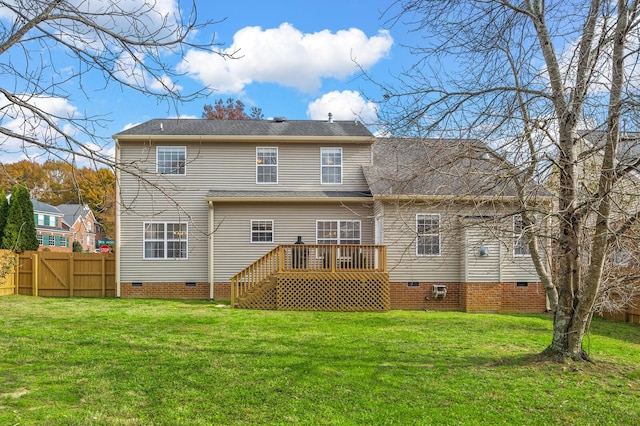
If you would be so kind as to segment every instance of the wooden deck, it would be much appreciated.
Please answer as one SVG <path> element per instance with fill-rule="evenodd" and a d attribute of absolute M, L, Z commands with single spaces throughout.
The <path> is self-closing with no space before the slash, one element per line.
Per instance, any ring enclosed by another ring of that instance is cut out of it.
<path fill-rule="evenodd" d="M 386 247 L 378 245 L 328 245 L 296 244 L 278 246 L 231 279 L 231 301 L 233 307 L 256 309 L 345 311 L 386 311 L 390 308 L 389 278 L 386 266 Z"/>

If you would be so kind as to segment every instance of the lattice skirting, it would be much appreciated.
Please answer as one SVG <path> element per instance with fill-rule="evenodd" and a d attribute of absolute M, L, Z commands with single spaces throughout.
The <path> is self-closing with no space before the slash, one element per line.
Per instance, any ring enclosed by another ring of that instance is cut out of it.
<path fill-rule="evenodd" d="M 282 273 L 278 276 L 276 290 L 277 309 L 284 310 L 342 311 L 386 311 L 390 309 L 390 295 L 388 274 L 384 273 L 351 272 L 327 274 L 293 272 L 295 273 Z"/>

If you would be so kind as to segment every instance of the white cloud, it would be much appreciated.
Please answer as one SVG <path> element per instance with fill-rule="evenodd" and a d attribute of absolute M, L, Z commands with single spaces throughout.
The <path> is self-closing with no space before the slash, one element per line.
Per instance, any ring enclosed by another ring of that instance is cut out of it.
<path fill-rule="evenodd" d="M 0 126 L 19 136 L 29 139 L 54 147 L 63 139 L 61 135 L 47 123 L 27 109 L 19 107 L 7 100 L 4 96 L 0 96 L 0 108 L 4 113 L 0 120 Z M 73 119 L 77 114 L 77 108 L 64 98 L 44 97 L 22 94 L 18 94 L 17 97 L 22 101 L 41 111 L 47 118 L 55 123 L 62 131 L 71 136 L 75 136 L 76 128 L 70 125 L 66 118 Z M 10 158 L 23 158 L 29 155 L 42 155 L 42 150 L 35 145 L 18 138 L 7 136 L 0 136 L 0 149 L 3 153 L 3 160 L 6 161 Z"/>
<path fill-rule="evenodd" d="M 352 120 L 356 119 L 366 124 L 375 123 L 377 120 L 377 107 L 373 102 L 365 100 L 358 92 L 346 90 L 341 92 L 337 91 L 330 92 L 310 103 L 307 110 L 307 116 L 314 120 L 326 120 L 330 111 L 335 120 Z"/>
<path fill-rule="evenodd" d="M 394 41 L 388 31 L 382 30 L 375 36 L 369 37 L 361 30 L 354 28 L 333 33 L 327 30 L 314 33 L 303 33 L 288 23 L 283 23 L 279 27 L 264 30 L 260 27 L 246 27 L 236 32 L 232 45 L 219 53 L 231 54 L 237 51 L 237 59 L 223 59 L 217 54 L 190 50 L 178 67 L 179 71 L 188 73 L 208 86 L 222 93 L 241 93 L 245 86 L 253 82 L 273 83 L 296 88 L 305 92 L 312 92 L 320 88 L 322 78 L 343 79 L 359 71 L 356 63 L 364 69 L 369 68 L 387 55 Z"/>
<path fill-rule="evenodd" d="M 136 126 L 143 123 L 139 122 L 136 122 L 138 123 L 128 123 L 119 131 L 125 131 Z"/>

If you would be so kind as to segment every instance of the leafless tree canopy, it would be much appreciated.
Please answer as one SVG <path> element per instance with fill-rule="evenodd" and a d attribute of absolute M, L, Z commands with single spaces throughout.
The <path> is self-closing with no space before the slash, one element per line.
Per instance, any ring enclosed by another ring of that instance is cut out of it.
<path fill-rule="evenodd" d="M 38 152 L 70 161 L 79 156 L 112 166 L 113 160 L 101 154 L 102 139 L 96 138 L 108 117 L 98 116 L 89 111 L 78 111 L 65 107 L 65 100 L 74 101 L 79 92 L 88 100 L 109 96 L 112 90 L 131 90 L 150 95 L 176 108 L 179 103 L 207 94 L 203 91 L 183 94 L 179 82 L 180 74 L 166 62 L 168 57 L 179 54 L 186 48 L 210 50 L 214 44 L 198 45 L 192 43 L 192 34 L 212 22 L 198 22 L 194 3 L 187 12 L 171 7 L 172 2 L 121 0 L 96 1 L 84 0 L 0 0 L 0 124 L 0 150 L 12 153 L 22 150 L 32 155 Z"/>
<path fill-rule="evenodd" d="M 640 138 L 630 130 L 638 129 L 639 59 L 640 34 L 638 30 L 640 7 L 639 1 L 559 1 L 527 0 L 519 2 L 504 0 L 421 1 L 397 0 L 383 13 L 389 25 L 401 22 L 413 28 L 416 43 L 409 47 L 417 60 L 393 85 L 380 84 L 383 121 L 389 134 L 419 137 L 449 137 L 481 140 L 492 148 L 487 158 L 508 176 L 516 195 L 514 214 L 521 214 L 534 263 L 555 313 L 553 340 L 546 353 L 553 356 L 589 359 L 581 344 L 595 309 L 603 309 L 603 295 L 623 300 L 615 289 L 635 288 L 630 279 L 637 254 L 637 221 L 640 215 Z M 556 200 L 546 204 L 529 188 L 532 182 L 545 185 Z M 553 266 L 543 258 L 542 246 L 554 246 Z M 551 234 L 542 222 L 550 218 Z M 618 267 L 628 268 L 625 273 L 615 272 Z M 632 260 L 621 263 L 621 256 Z"/>

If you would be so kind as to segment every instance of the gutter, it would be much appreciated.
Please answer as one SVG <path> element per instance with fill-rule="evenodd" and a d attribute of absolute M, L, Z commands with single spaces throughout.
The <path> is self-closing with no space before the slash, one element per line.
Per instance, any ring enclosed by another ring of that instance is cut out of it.
<path fill-rule="evenodd" d="M 174 143 L 178 142 L 248 142 L 252 143 L 259 142 L 275 142 L 300 144 L 310 142 L 319 142 L 349 144 L 373 144 L 376 137 L 368 136 L 314 136 L 292 135 L 195 135 L 163 134 L 161 135 L 120 135 L 116 140 L 120 142 L 145 142 L 149 141 L 168 142 Z"/>
<path fill-rule="evenodd" d="M 360 197 L 335 197 L 331 198 L 327 197 L 311 197 L 307 198 L 285 197 L 208 197 L 204 197 L 204 200 L 208 202 L 242 203 L 248 202 L 255 203 L 271 203 L 275 202 L 284 203 L 330 203 L 335 204 L 336 202 L 341 203 L 356 203 L 361 202 L 370 203 L 374 201 L 374 198 Z"/>

